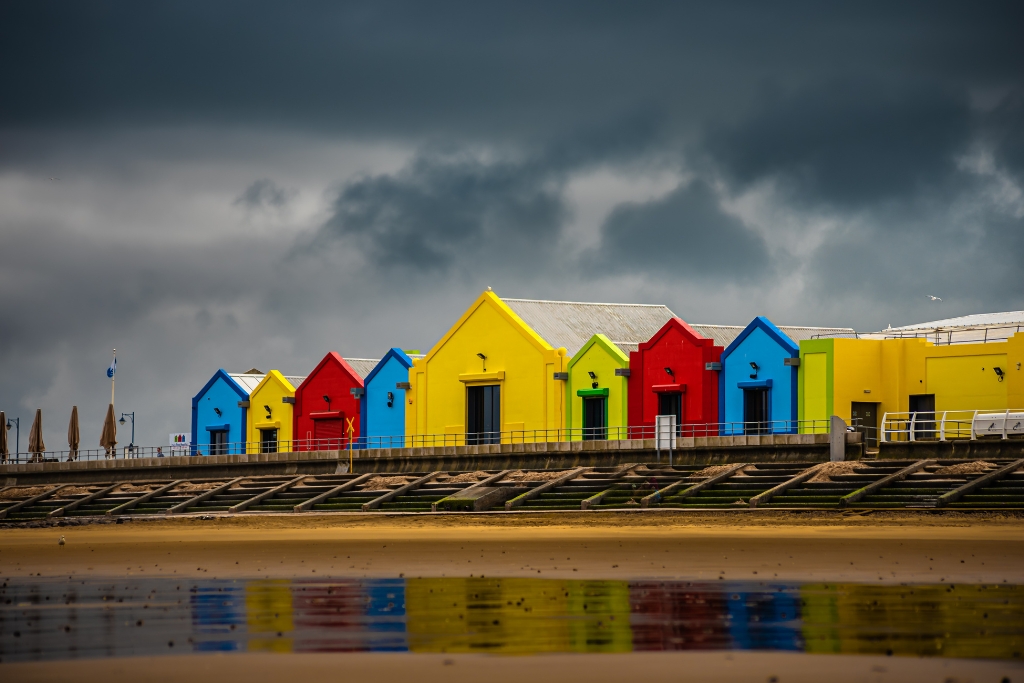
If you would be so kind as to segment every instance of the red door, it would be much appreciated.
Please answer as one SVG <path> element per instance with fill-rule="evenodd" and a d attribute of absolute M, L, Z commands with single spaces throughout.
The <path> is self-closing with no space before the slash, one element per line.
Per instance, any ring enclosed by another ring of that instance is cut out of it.
<path fill-rule="evenodd" d="M 343 428 L 343 418 L 334 418 L 318 419 L 314 420 L 314 448 L 318 450 L 334 450 L 342 448 Z"/>

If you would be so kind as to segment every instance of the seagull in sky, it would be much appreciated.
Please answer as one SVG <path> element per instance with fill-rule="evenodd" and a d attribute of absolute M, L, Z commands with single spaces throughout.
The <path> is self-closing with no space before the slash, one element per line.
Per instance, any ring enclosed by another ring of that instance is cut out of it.
<path fill-rule="evenodd" d="M 52 181 L 57 181 L 61 179 L 58 177 L 49 177 L 49 180 Z"/>
<path fill-rule="evenodd" d="M 941 298 L 931 295 L 927 295 L 928 298 L 932 301 L 937 301 L 941 302 L 942 300 Z"/>

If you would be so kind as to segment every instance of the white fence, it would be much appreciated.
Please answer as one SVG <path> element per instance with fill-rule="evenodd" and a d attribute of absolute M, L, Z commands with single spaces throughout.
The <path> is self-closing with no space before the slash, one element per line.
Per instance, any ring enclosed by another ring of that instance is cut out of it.
<path fill-rule="evenodd" d="M 1024 409 L 1010 409 L 1003 411 L 979 410 L 897 412 L 888 412 L 883 415 L 880 432 L 880 442 L 931 440 L 945 441 L 953 439 L 967 439 L 974 440 L 984 437 L 997 437 L 1005 440 L 1013 436 L 1024 436 Z"/>

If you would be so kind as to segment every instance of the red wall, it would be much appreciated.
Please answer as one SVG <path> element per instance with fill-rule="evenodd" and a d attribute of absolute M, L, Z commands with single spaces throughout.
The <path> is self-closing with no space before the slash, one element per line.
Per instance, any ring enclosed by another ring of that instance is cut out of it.
<path fill-rule="evenodd" d="M 658 412 L 658 395 L 652 386 L 678 383 L 686 386 L 683 395 L 683 424 L 718 423 L 718 372 L 704 369 L 707 362 L 719 362 L 723 347 L 715 346 L 712 340 L 702 337 L 679 318 L 672 318 L 650 340 L 639 345 L 638 351 L 630 353 L 630 364 L 628 418 L 630 427 L 650 427 L 652 431 L 647 437 L 653 437 L 654 420 Z M 664 371 L 667 366 L 673 370 L 672 377 Z M 683 435 L 690 435 L 690 430 L 683 429 Z M 698 437 L 706 430 L 697 430 Z"/>
<path fill-rule="evenodd" d="M 363 381 L 338 353 L 332 351 L 325 357 L 296 390 L 293 418 L 293 437 L 295 441 L 295 450 L 316 450 L 319 446 L 334 449 L 348 447 L 347 428 L 350 417 L 354 428 L 353 443 L 360 435 L 360 401 L 351 395 L 350 389 L 363 386 Z M 307 435 L 316 436 L 315 421 L 310 413 L 325 413 L 329 412 L 340 413 L 343 442 L 335 440 L 327 444 L 309 443 Z M 330 406 L 322 399 L 325 394 L 331 398 Z"/>

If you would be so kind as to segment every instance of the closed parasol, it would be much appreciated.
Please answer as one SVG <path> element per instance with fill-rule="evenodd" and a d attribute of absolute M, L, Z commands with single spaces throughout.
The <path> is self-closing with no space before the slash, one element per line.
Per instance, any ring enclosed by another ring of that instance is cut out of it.
<path fill-rule="evenodd" d="M 28 441 L 28 450 L 32 455 L 32 461 L 37 462 L 42 461 L 42 453 L 45 449 L 45 445 L 43 439 L 42 426 L 41 409 L 37 409 L 31 428 Z"/>
<path fill-rule="evenodd" d="M 6 416 L 4 411 L 0 411 L 0 462 L 7 462 L 9 453 L 8 447 L 7 432 L 8 430 Z"/>
<path fill-rule="evenodd" d="M 117 443 L 116 438 L 116 425 L 114 417 L 114 408 L 113 404 L 109 404 L 101 435 L 100 446 L 105 449 L 107 458 L 116 456 L 115 448 Z"/>
<path fill-rule="evenodd" d="M 68 429 L 68 440 L 69 450 L 68 461 L 76 460 L 78 456 L 78 450 L 80 442 L 80 437 L 79 420 L 77 406 L 73 406 Z"/>

